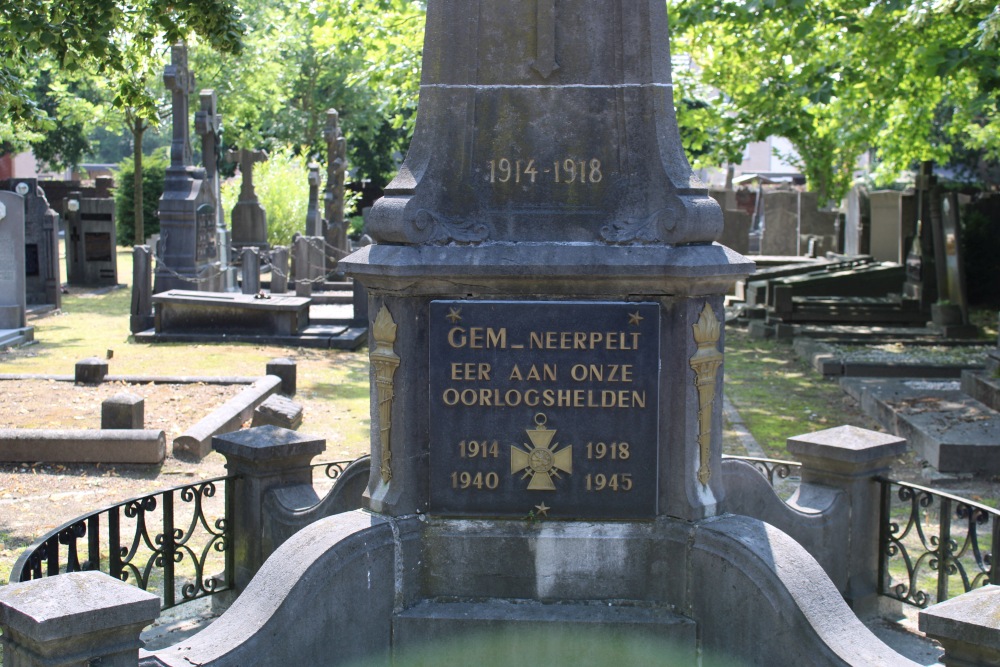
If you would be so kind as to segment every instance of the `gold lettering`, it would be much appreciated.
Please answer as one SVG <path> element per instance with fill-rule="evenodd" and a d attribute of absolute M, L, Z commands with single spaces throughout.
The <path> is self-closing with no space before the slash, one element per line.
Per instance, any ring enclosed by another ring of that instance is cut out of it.
<path fill-rule="evenodd" d="M 518 365 L 514 364 L 510 375 L 508 380 L 524 380 L 520 370 Z"/>
<path fill-rule="evenodd" d="M 541 333 L 537 332 L 530 332 L 529 340 L 531 349 L 537 349 L 544 348 L 543 340 Z"/>
<path fill-rule="evenodd" d="M 449 345 L 453 348 L 463 348 L 467 343 L 467 338 L 465 335 L 466 332 L 464 328 L 460 327 L 453 327 L 448 334 L 448 339 Z"/>
<path fill-rule="evenodd" d="M 574 349 L 579 349 L 584 350 L 586 349 L 587 334 L 584 332 L 574 332 Z"/>
<path fill-rule="evenodd" d="M 451 379 L 454 381 L 468 381 L 477 380 L 490 381 L 491 365 L 487 363 L 462 363 L 456 362 L 451 364 Z"/>

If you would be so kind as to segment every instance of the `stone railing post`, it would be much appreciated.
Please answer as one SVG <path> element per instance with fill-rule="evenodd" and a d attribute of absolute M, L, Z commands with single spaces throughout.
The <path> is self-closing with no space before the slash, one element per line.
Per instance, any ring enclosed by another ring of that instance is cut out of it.
<path fill-rule="evenodd" d="M 325 450 L 325 440 L 274 426 L 261 426 L 213 437 L 213 448 L 226 456 L 228 473 L 236 476 L 229 504 L 233 535 L 234 588 L 237 595 L 243 591 L 266 559 L 267 555 L 262 544 L 262 519 L 264 498 L 269 491 L 279 487 L 312 484 L 312 471 L 309 466 L 313 458 Z"/>
<path fill-rule="evenodd" d="M 875 614 L 878 610 L 878 579 L 880 520 L 880 486 L 875 477 L 888 474 L 893 460 L 907 451 L 906 439 L 852 426 L 842 426 L 787 439 L 787 448 L 794 458 L 802 463 L 801 476 L 802 484 L 817 484 L 842 490 L 850 507 L 849 520 L 842 545 L 841 556 L 846 572 L 846 585 L 841 591 L 855 613 L 862 617 Z"/>
<path fill-rule="evenodd" d="M 105 667 L 135 667 L 138 663 L 138 652 L 143 644 L 140 638 L 141 630 L 159 616 L 160 599 L 156 596 L 97 571 L 69 573 L 0 587 L 0 627 L 2 631 L 3 660 L 6 667 L 84 667 L 90 665 Z"/>
<path fill-rule="evenodd" d="M 940 642 L 946 652 L 940 661 L 947 667 L 968 667 L 1000 664 L 1000 586 L 992 585 L 976 589 L 923 610 L 919 614 L 919 629 L 929 637 Z"/>

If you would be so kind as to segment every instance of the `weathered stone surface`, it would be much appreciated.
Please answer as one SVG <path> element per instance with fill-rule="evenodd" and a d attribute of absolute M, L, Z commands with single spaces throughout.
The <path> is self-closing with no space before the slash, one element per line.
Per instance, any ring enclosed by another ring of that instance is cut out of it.
<path fill-rule="evenodd" d="M 171 163 L 166 172 L 163 194 L 159 202 L 160 238 L 155 249 L 157 260 L 154 283 L 154 294 L 173 289 L 214 290 L 223 289 L 217 258 L 207 256 L 207 244 L 216 236 L 217 216 L 213 203 L 214 199 L 213 185 L 205 170 L 193 166 L 190 139 L 189 97 L 195 90 L 194 75 L 188 67 L 187 48 L 183 43 L 171 46 L 171 64 L 165 68 L 163 80 L 167 89 L 171 91 L 173 132 L 170 151 Z"/>
<path fill-rule="evenodd" d="M 232 244 L 238 250 L 247 247 L 254 247 L 264 251 L 268 249 L 266 212 L 256 196 L 252 175 L 253 165 L 267 160 L 267 152 L 260 150 L 250 150 L 241 148 L 237 151 L 228 151 L 226 158 L 229 163 L 238 163 L 242 177 L 239 199 L 232 211 Z"/>
<path fill-rule="evenodd" d="M 199 459 L 204 458 L 211 451 L 213 438 L 218 435 L 238 431 L 247 420 L 251 419 L 254 409 L 279 389 L 280 378 L 267 375 L 239 393 L 175 439 L 172 448 L 175 456 L 193 457 Z"/>
<path fill-rule="evenodd" d="M 207 293 L 182 290 L 173 290 L 153 296 L 156 333 L 226 333 L 294 335 L 301 332 L 309 326 L 309 299 L 286 296 L 274 296 L 266 299 L 256 298 L 256 294 Z"/>
<path fill-rule="evenodd" d="M 266 374 L 276 376 L 281 378 L 281 384 L 280 393 L 286 396 L 290 397 L 295 395 L 297 390 L 297 364 L 293 359 L 285 358 L 277 358 L 266 363 Z"/>
<path fill-rule="evenodd" d="M 92 357 L 78 361 L 75 366 L 75 382 L 82 384 L 99 384 L 103 382 L 108 373 L 108 361 L 96 357 Z"/>
<path fill-rule="evenodd" d="M 3 629 L 2 642 L 6 662 L 14 667 L 40 667 L 48 665 L 69 665 L 98 664 L 110 667 L 125 667 L 136 664 L 141 643 L 139 632 L 159 615 L 159 597 L 97 571 L 71 573 L 0 587 L 0 625 Z"/>
<path fill-rule="evenodd" d="M 145 245 L 136 245 L 133 249 L 133 270 L 132 293 L 130 316 L 130 330 L 133 334 L 152 328 L 155 320 L 153 312 L 152 295 L 152 270 L 153 260 L 151 248 Z"/>
<path fill-rule="evenodd" d="M 256 427 L 268 425 L 275 426 L 291 430 L 296 430 L 301 426 L 303 418 L 303 406 L 288 398 L 276 395 L 270 397 L 255 409 L 251 427 Z"/>
<path fill-rule="evenodd" d="M 120 392 L 102 402 L 101 429 L 144 429 L 144 398 L 127 392 Z"/>
<path fill-rule="evenodd" d="M 27 304 L 48 304 L 58 309 L 61 305 L 61 286 L 59 262 L 60 249 L 59 240 L 59 214 L 51 208 L 47 197 L 38 180 L 18 178 L 0 182 L 0 189 L 10 190 L 24 196 L 25 295 Z M 74 248 L 72 243 L 66 243 L 67 254 Z"/>
<path fill-rule="evenodd" d="M 0 429 L 0 460 L 8 462 L 42 461 L 56 463 L 123 463 L 152 464 L 161 463 L 165 457 L 165 435 L 162 430 L 108 429 L 97 430 L 47 429 Z"/>
<path fill-rule="evenodd" d="M 0 329 L 13 329 L 25 326 L 26 293 L 25 288 L 25 242 L 25 210 L 23 197 L 13 192 L 0 191 Z"/>
<path fill-rule="evenodd" d="M 944 664 L 949 667 L 961 667 L 975 665 L 1000 665 L 1000 586 L 992 585 L 976 589 L 922 610 L 919 615 L 919 629 L 930 637 L 939 641 L 945 648 Z"/>
<path fill-rule="evenodd" d="M 693 176 L 682 151 L 674 117 L 666 8 L 659 2 L 535 2 L 481 3 L 473 13 L 463 0 L 429 2 L 417 126 L 405 163 L 369 216 L 369 232 L 379 243 L 482 243 L 490 241 L 565 241 L 610 244 L 677 244 L 713 241 L 723 229 L 720 208 Z"/>

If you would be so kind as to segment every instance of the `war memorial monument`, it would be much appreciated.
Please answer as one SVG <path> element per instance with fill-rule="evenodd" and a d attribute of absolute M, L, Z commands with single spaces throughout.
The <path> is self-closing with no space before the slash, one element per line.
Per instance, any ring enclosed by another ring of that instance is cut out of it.
<path fill-rule="evenodd" d="M 577 664 L 910 665 L 863 626 L 855 613 L 875 598 L 874 573 L 849 567 L 854 555 L 870 563 L 877 543 L 856 539 L 844 553 L 795 541 L 817 524 L 802 511 L 782 529 L 742 511 L 768 494 L 721 458 L 724 293 L 755 268 L 752 262 L 714 241 L 722 234 L 722 210 L 691 175 L 674 118 L 666 5 L 660 0 L 511 0 L 507 1 L 429 0 L 418 121 L 406 161 L 367 219 L 375 242 L 341 260 L 338 268 L 367 287 L 370 318 L 371 466 L 362 509 L 331 515 L 296 532 L 266 560 L 226 612 L 200 634 L 139 659 L 140 665 Z M 843 426 L 789 446 L 804 466 L 803 484 L 863 484 L 906 445 L 901 439 Z M 235 474 L 262 466 L 276 450 L 251 430 L 214 439 Z M 850 531 L 876 498 L 848 507 L 849 493 L 829 492 L 842 505 L 837 515 L 813 513 Z M 318 442 L 288 437 L 284 457 L 299 464 L 321 450 Z M 259 508 L 236 519 L 236 558 L 244 563 L 242 525 L 266 533 Z M 807 467 L 822 458 L 831 468 Z"/>

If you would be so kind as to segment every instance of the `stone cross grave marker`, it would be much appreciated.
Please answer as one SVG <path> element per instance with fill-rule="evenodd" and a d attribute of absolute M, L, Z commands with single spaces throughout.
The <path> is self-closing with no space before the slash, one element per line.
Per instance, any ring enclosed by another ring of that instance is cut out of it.
<path fill-rule="evenodd" d="M 221 116 L 218 112 L 217 97 L 214 90 L 208 89 L 200 91 L 200 110 L 195 113 L 195 131 L 202 139 L 202 161 L 206 176 L 208 193 L 211 198 L 211 204 L 214 215 L 211 219 L 198 216 L 198 236 L 196 252 L 198 260 L 218 262 L 221 279 L 216 288 L 228 291 L 235 289 L 235 272 L 231 265 L 231 258 L 229 246 L 229 234 L 225 221 L 225 215 L 222 209 L 221 186 L 218 170 L 221 126 Z"/>
<path fill-rule="evenodd" d="M 327 145 L 327 179 L 324 197 L 327 226 L 325 237 L 330 246 L 344 252 L 349 249 L 347 240 L 345 214 L 345 179 L 347 167 L 346 140 L 339 125 L 339 113 L 331 108 L 327 113 L 324 135 Z M 332 270 L 340 256 L 334 257 L 328 248 L 328 267 Z"/>
<path fill-rule="evenodd" d="M 268 157 L 264 150 L 241 149 L 228 151 L 226 157 L 227 162 L 238 163 L 242 178 L 239 199 L 232 211 L 232 245 L 238 249 L 250 246 L 256 247 L 264 251 L 268 248 L 266 211 L 257 199 L 253 181 L 253 164 L 265 162 Z"/>
<path fill-rule="evenodd" d="M 191 164 L 192 157 L 189 135 L 189 96 L 195 91 L 195 82 L 194 75 L 188 67 L 187 48 L 182 44 L 176 44 L 171 48 L 171 64 L 166 66 L 163 77 L 164 86 L 172 93 L 172 118 L 171 167 L 185 167 Z"/>

